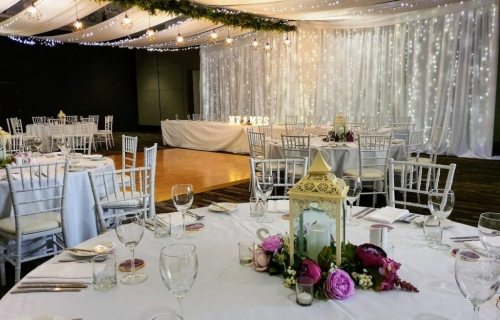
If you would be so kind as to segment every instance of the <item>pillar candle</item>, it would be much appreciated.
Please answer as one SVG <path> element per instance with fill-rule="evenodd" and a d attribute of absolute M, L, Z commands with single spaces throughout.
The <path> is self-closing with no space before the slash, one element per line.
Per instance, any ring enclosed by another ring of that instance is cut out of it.
<path fill-rule="evenodd" d="M 330 246 L 330 227 L 328 226 L 317 224 L 313 224 L 315 225 L 310 226 L 307 232 L 307 256 L 315 261 L 317 261 L 319 254 L 325 246 Z"/>

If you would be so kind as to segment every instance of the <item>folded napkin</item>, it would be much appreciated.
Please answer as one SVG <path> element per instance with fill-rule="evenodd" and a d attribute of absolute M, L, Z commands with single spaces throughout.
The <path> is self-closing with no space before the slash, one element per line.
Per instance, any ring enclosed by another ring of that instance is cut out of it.
<path fill-rule="evenodd" d="M 92 283 L 92 263 L 46 263 L 41 265 L 27 275 L 24 279 L 30 282 L 39 282 L 62 283 Z"/>
<path fill-rule="evenodd" d="M 98 154 L 94 154 L 90 155 L 82 155 L 82 158 L 85 159 L 97 159 L 102 158 L 102 155 Z"/>
<path fill-rule="evenodd" d="M 463 243 L 465 244 L 464 245 L 469 248 L 475 252 L 484 256 L 489 256 L 488 252 L 485 249 L 485 248 L 480 241 L 467 241 Z"/>
<path fill-rule="evenodd" d="M 378 129 L 377 132 L 377 133 L 381 134 L 391 132 L 392 130 L 392 128 L 390 127 L 382 127 Z"/>
<path fill-rule="evenodd" d="M 182 213 L 178 212 L 172 212 L 170 213 L 169 213 L 171 217 L 171 226 L 174 227 L 178 226 L 182 226 Z M 191 223 L 196 221 L 196 218 L 189 215 L 185 215 L 185 224 Z M 154 226 L 154 218 L 150 218 L 146 220 L 146 223 L 151 226 Z M 161 216 L 163 215 L 161 214 L 157 214 Z"/>
<path fill-rule="evenodd" d="M 406 209 L 400 209 L 386 206 L 386 207 L 379 209 L 378 209 L 367 215 L 362 219 L 364 219 L 382 223 L 391 224 L 395 222 L 395 221 L 408 214 L 410 212 Z"/>
<path fill-rule="evenodd" d="M 401 144 L 405 143 L 405 141 L 400 139 L 393 139 L 392 142 L 394 144 Z"/>
<path fill-rule="evenodd" d="M 287 200 L 269 200 L 268 203 L 268 212 L 284 213 L 289 211 L 289 201 Z"/>

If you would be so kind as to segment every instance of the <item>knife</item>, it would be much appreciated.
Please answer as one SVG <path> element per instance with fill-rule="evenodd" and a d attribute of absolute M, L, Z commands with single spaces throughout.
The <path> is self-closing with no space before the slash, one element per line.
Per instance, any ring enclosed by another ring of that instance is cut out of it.
<path fill-rule="evenodd" d="M 460 237 L 451 237 L 448 239 L 479 239 L 479 236 L 462 236 Z"/>
<path fill-rule="evenodd" d="M 97 254 L 114 254 L 111 252 L 105 252 L 93 250 L 86 249 L 74 248 L 66 248 L 65 250 L 69 251 L 78 252 L 94 253 Z"/>
<path fill-rule="evenodd" d="M 87 284 L 79 283 L 37 283 L 23 282 L 25 283 L 20 283 L 17 287 L 18 289 L 33 288 L 87 288 L 88 286 Z"/>
<path fill-rule="evenodd" d="M 352 215 L 352 217 L 356 217 L 361 214 L 371 209 L 372 208 L 367 207 L 369 208 L 366 208 Z"/>
<path fill-rule="evenodd" d="M 359 219 L 364 217 L 370 213 L 378 209 L 376 208 L 372 208 L 370 209 L 366 212 L 361 215 L 359 215 L 355 218 Z"/>
<path fill-rule="evenodd" d="M 79 292 L 82 290 L 78 288 L 50 288 L 44 287 L 46 288 L 28 288 L 14 289 L 9 292 L 12 294 L 26 293 L 39 292 Z"/>

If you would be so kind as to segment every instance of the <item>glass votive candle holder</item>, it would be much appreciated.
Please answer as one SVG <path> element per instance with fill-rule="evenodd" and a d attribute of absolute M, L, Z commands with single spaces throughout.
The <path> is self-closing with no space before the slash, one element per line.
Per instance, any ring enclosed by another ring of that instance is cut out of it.
<path fill-rule="evenodd" d="M 255 247 L 255 243 L 252 241 L 242 241 L 238 243 L 239 249 L 239 260 L 240 264 L 245 266 L 249 266 L 253 265 L 253 255 Z"/>
<path fill-rule="evenodd" d="M 296 301 L 298 305 L 303 306 L 309 306 L 313 303 L 314 297 L 314 282 L 312 278 L 308 277 L 299 277 L 296 281 Z"/>

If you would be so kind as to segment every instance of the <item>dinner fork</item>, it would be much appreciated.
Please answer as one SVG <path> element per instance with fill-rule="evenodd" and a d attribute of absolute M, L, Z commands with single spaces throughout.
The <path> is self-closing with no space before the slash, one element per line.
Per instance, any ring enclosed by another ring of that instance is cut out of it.
<path fill-rule="evenodd" d="M 192 217 L 196 218 L 196 220 L 202 219 L 204 216 L 199 215 L 188 210 L 186 213 L 188 215 Z"/>

